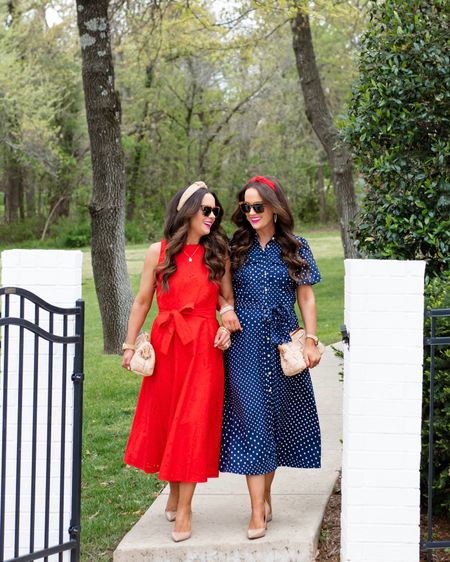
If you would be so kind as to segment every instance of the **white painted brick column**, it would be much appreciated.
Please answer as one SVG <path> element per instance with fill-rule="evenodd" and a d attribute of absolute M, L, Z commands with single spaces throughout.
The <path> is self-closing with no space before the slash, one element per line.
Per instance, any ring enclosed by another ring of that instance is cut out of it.
<path fill-rule="evenodd" d="M 420 505 L 419 475 L 421 440 L 421 420 L 424 299 L 423 295 L 425 262 L 385 260 L 345 260 L 345 323 L 350 334 L 350 349 L 344 353 L 343 465 L 342 469 L 341 562 L 419 562 L 419 527 Z"/>
<path fill-rule="evenodd" d="M 51 304 L 60 307 L 73 307 L 82 293 L 82 251 L 36 250 L 7 250 L 2 253 L 1 285 L 19 287 L 29 290 Z M 14 543 L 16 488 L 16 465 L 18 402 L 18 371 L 19 327 L 9 326 L 7 422 L 6 486 L 5 493 L 5 560 L 14 556 Z M 24 329 L 23 406 L 20 493 L 20 554 L 29 553 L 30 533 L 31 456 L 34 373 L 34 334 Z M 34 551 L 44 547 L 44 530 L 45 484 L 47 440 L 48 367 L 49 343 L 39 337 L 37 432 L 36 495 L 35 534 Z M 53 344 L 53 364 L 51 446 L 49 539 L 48 547 L 59 543 L 60 460 L 61 450 L 60 444 L 62 425 L 62 366 L 63 352 L 61 344 Z M 67 542 L 71 507 L 72 434 L 73 422 L 73 384 L 71 380 L 73 369 L 74 345 L 67 345 L 67 371 L 66 375 L 67 397 L 65 412 L 66 444 L 64 450 L 65 455 L 63 540 Z M 3 368 L 4 332 L 2 328 L 2 348 L 0 352 L 0 412 L 4 410 L 3 398 L 4 378 Z M 11 294 L 9 316 L 19 317 L 19 298 Z M 49 313 L 40 309 L 39 326 L 47 331 L 49 327 Z M 34 323 L 35 305 L 26 301 L 25 318 Z M 62 316 L 55 315 L 54 334 L 63 335 Z M 74 319 L 68 319 L 68 335 L 73 335 L 75 331 Z M 47 558 L 52 562 L 58 561 L 58 554 Z M 63 560 L 70 561 L 70 553 L 63 554 Z M 1 303 L 2 314 L 4 314 L 4 297 Z"/>

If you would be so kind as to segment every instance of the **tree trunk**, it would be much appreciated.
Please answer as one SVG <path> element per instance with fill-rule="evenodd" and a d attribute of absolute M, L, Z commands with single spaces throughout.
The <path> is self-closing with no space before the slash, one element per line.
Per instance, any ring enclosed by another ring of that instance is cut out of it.
<path fill-rule="evenodd" d="M 147 121 L 149 106 L 149 100 L 145 99 L 141 122 L 138 126 L 138 131 L 137 140 L 134 152 L 132 167 L 128 189 L 128 198 L 126 210 L 126 216 L 127 220 L 133 220 L 135 215 L 138 187 L 138 183 L 141 163 L 143 150 L 143 144 L 145 136 L 145 129 L 147 125 Z M 146 67 L 146 73 L 145 88 L 150 89 L 153 82 L 154 63 L 151 60 Z"/>
<path fill-rule="evenodd" d="M 322 224 L 325 224 L 327 220 L 326 212 L 325 189 L 324 175 L 323 164 L 322 160 L 319 160 L 318 164 L 317 173 L 317 184 L 319 203 L 319 219 Z"/>
<path fill-rule="evenodd" d="M 55 215 L 58 208 L 59 207 L 63 204 L 66 198 L 63 195 L 52 207 L 45 223 L 43 231 L 41 237 L 41 241 L 45 239 L 46 234 L 50 224 Z"/>
<path fill-rule="evenodd" d="M 49 205 L 52 213 L 51 222 L 54 223 L 58 222 L 62 217 L 69 217 L 70 211 L 71 195 L 71 187 L 67 179 L 63 180 L 61 177 L 57 192 L 52 195 L 49 201 Z"/>
<path fill-rule="evenodd" d="M 8 175 L 6 182 L 5 191 L 5 217 L 7 223 L 15 223 L 19 222 L 19 210 L 18 191 Z"/>
<path fill-rule="evenodd" d="M 5 217 L 7 223 L 15 223 L 24 219 L 24 184 L 23 171 L 20 162 L 17 161 L 11 149 L 6 149 L 5 176 Z"/>
<path fill-rule="evenodd" d="M 134 219 L 137 201 L 139 175 L 142 157 L 143 147 L 143 143 L 145 135 L 144 129 L 148 111 L 148 101 L 146 100 L 144 104 L 144 108 L 142 122 L 139 126 L 135 149 L 132 161 L 132 167 L 129 181 L 127 198 L 126 215 L 127 220 L 131 221 Z"/>
<path fill-rule="evenodd" d="M 293 35 L 293 47 L 305 104 L 306 115 L 325 150 L 330 166 L 332 182 L 335 190 L 337 211 L 340 222 L 341 234 L 345 258 L 357 258 L 357 252 L 349 234 L 349 223 L 355 219 L 357 208 L 352 175 L 352 161 L 349 149 L 339 136 L 339 132 L 333 121 L 327 106 L 316 63 L 308 15 L 299 6 L 299 2 L 293 2 L 297 8 L 295 16 L 291 21 L 291 27 Z"/>
<path fill-rule="evenodd" d="M 95 284 L 103 325 L 104 349 L 105 353 L 119 353 L 127 328 L 127 321 L 133 299 L 125 260 L 125 196 L 126 188 L 124 158 L 120 134 L 121 107 L 118 94 L 114 88 L 114 71 L 112 58 L 108 12 L 109 0 L 77 0 L 77 17 L 82 57 L 82 73 L 93 174 L 93 188 L 90 208 L 92 231 L 92 262 Z"/>
<path fill-rule="evenodd" d="M 25 193 L 26 201 L 26 216 L 29 220 L 34 217 L 36 212 L 35 197 L 35 188 L 34 183 L 27 182 Z"/>

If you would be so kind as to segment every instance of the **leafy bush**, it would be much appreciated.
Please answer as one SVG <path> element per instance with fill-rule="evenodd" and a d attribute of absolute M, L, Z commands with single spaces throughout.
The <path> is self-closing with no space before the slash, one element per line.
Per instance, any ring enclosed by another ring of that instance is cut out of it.
<path fill-rule="evenodd" d="M 72 217 L 68 218 L 63 218 L 51 227 L 50 231 L 50 235 L 54 240 L 56 246 L 62 248 L 79 248 L 89 246 L 91 241 L 91 229 L 89 220 L 85 217 Z"/>
<path fill-rule="evenodd" d="M 450 512 L 450 370 L 450 346 L 435 346 L 434 402 L 434 439 L 433 462 L 434 477 L 433 482 L 433 496 L 434 512 L 444 511 Z M 423 496 L 427 497 L 428 455 L 429 451 L 428 442 L 430 401 L 429 385 L 430 381 L 430 349 L 427 345 L 425 352 L 423 390 L 423 413 L 422 438 L 421 487 Z M 427 285 L 427 309 L 442 308 L 450 308 L 450 273 L 445 281 L 436 278 Z M 450 337 L 450 318 L 437 319 L 436 328 L 436 335 L 440 337 Z M 431 321 L 427 318 L 425 328 L 425 334 L 430 335 Z"/>
<path fill-rule="evenodd" d="M 450 307 L 450 164 L 450 84 L 448 43 L 449 13 L 445 0 L 387 0 L 372 4 L 368 28 L 362 40 L 359 83 L 354 88 L 348 121 L 343 131 L 354 152 L 356 162 L 365 180 L 365 194 L 353 232 L 362 255 L 374 258 L 427 259 L 427 307 Z M 442 347 L 436 349 L 435 409 L 434 491 L 436 511 L 450 508 L 449 490 L 450 486 L 450 387 L 449 382 L 450 350 Z M 422 480 L 422 493 L 426 494 L 428 439 L 430 356 L 426 348 L 423 397 Z M 450 322 L 440 320 L 439 335 L 450 335 Z"/>
<path fill-rule="evenodd" d="M 127 242 L 132 243 L 141 243 L 149 241 L 149 230 L 139 222 L 133 221 L 127 221 L 125 225 L 125 237 Z"/>
<path fill-rule="evenodd" d="M 373 3 L 368 28 L 362 40 L 359 81 L 354 89 L 348 124 L 345 129 L 347 140 L 353 147 L 356 162 L 366 181 L 366 191 L 358 221 L 353 230 L 361 254 L 372 257 L 402 259 L 428 259 L 428 275 L 440 275 L 450 267 L 450 169 L 448 156 L 450 152 L 450 84 L 448 43 L 449 15 L 445 0 L 388 0 L 382 3 Z"/>
<path fill-rule="evenodd" d="M 125 237 L 127 242 L 132 244 L 155 242 L 161 240 L 163 233 L 164 217 L 161 213 L 159 208 L 156 213 L 153 208 L 151 210 L 145 207 L 136 211 L 134 219 L 125 223 Z"/>
<path fill-rule="evenodd" d="M 27 219 L 21 222 L 7 224 L 0 224 L 0 242 L 2 246 L 7 246 L 19 244 L 25 241 L 39 240 L 41 236 L 45 220 L 43 217 L 36 216 L 30 219 Z"/>

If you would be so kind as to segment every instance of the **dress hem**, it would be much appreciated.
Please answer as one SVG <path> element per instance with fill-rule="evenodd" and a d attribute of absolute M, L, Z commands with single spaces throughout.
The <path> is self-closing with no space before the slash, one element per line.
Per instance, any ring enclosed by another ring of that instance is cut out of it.
<path fill-rule="evenodd" d="M 224 473 L 230 473 L 244 475 L 259 475 L 268 474 L 276 470 L 281 467 L 295 468 L 302 469 L 321 469 L 321 462 L 317 465 L 309 466 L 302 466 L 291 464 L 281 464 L 283 463 L 277 465 L 273 468 L 271 470 L 263 471 L 242 472 L 242 469 L 228 468 L 219 468 L 219 472 Z"/>
<path fill-rule="evenodd" d="M 194 476 L 186 477 L 178 475 L 173 477 L 166 473 L 160 474 L 159 468 L 154 468 L 147 466 L 143 466 L 136 462 L 134 462 L 130 459 L 124 460 L 124 462 L 127 465 L 132 466 L 148 474 L 157 474 L 158 479 L 164 481 L 178 482 L 197 483 L 203 483 L 207 482 L 211 478 L 219 478 L 219 470 L 213 474 L 205 476 Z"/>

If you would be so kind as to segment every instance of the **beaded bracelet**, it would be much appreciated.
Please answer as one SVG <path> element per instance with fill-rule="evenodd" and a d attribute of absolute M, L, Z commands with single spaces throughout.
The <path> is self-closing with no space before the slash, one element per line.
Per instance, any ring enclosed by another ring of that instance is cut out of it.
<path fill-rule="evenodd" d="M 220 309 L 219 313 L 221 316 L 225 313 L 229 311 L 234 310 L 234 306 L 232 305 L 227 305 Z"/>

